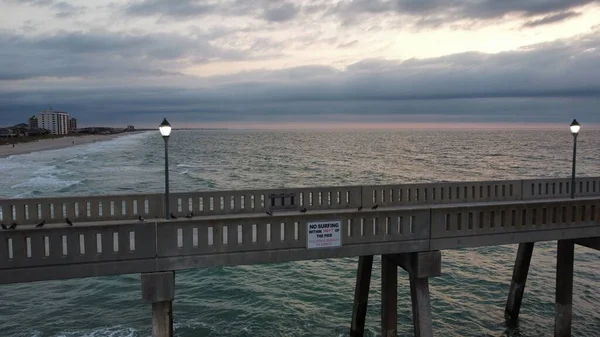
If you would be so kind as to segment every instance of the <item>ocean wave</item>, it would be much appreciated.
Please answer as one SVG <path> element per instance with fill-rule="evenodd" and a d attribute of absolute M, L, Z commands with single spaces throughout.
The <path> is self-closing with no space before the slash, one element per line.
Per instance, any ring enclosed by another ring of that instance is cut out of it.
<path fill-rule="evenodd" d="M 33 190 L 34 191 L 29 191 L 19 194 L 11 196 L 10 199 L 14 199 L 29 198 L 38 197 L 42 195 L 43 194 L 42 192 Z"/>
<path fill-rule="evenodd" d="M 1 158 L 0 161 L 0 172 L 1 172 L 5 173 L 15 169 L 19 169 L 23 167 L 23 163 L 17 162 L 13 160 L 9 160 L 6 158 Z"/>
<path fill-rule="evenodd" d="M 34 191 L 42 191 L 46 189 L 50 189 L 56 191 L 63 191 L 67 188 L 80 184 L 84 181 L 80 180 L 66 180 L 51 176 L 39 176 L 30 179 L 24 182 L 11 186 L 12 189 L 31 189 Z"/>
<path fill-rule="evenodd" d="M 89 332 L 82 332 L 78 331 L 70 332 L 62 332 L 57 335 L 57 337 L 142 337 L 147 335 L 142 335 L 140 331 L 132 328 L 128 328 L 119 326 L 110 327 Z"/>
<path fill-rule="evenodd" d="M 141 144 L 141 141 L 146 139 L 150 135 L 147 133 L 142 133 L 140 134 L 128 135 L 92 143 L 83 144 L 82 146 L 86 147 L 86 150 L 93 152 L 99 150 L 105 150 L 108 148 L 114 149 L 127 147 L 133 145 Z"/>
<path fill-rule="evenodd" d="M 50 175 L 54 174 L 59 173 L 59 171 L 57 165 L 49 165 L 40 168 L 33 172 L 35 173 L 32 174 L 37 175 Z"/>
<path fill-rule="evenodd" d="M 200 167 L 196 165 L 184 164 L 177 164 L 176 167 L 185 168 L 200 168 Z"/>
<path fill-rule="evenodd" d="M 87 155 L 80 158 L 71 158 L 66 160 L 65 163 L 70 163 L 68 164 L 77 163 L 87 163 L 91 161 Z"/>

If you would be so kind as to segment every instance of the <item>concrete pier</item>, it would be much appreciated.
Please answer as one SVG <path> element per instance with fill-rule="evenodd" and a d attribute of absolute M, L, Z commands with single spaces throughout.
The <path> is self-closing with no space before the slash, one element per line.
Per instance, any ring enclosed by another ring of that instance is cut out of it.
<path fill-rule="evenodd" d="M 173 333 L 174 272 L 179 270 L 325 259 L 359 257 L 350 332 L 351 337 L 364 337 L 368 299 L 374 255 L 382 255 L 381 335 L 397 336 L 397 305 L 398 265 L 409 273 L 414 335 L 428 337 L 433 335 L 429 287 L 429 278 L 441 275 L 441 250 L 513 244 L 519 245 L 505 311 L 508 322 L 516 322 L 520 311 L 534 243 L 558 240 L 555 337 L 571 336 L 574 243 L 600 250 L 600 177 L 577 178 L 578 198 L 572 199 L 566 186 L 572 182 L 569 178 L 338 186 L 216 191 L 193 191 L 173 193 L 167 201 L 163 194 L 141 194 L 0 200 L 0 222 L 7 228 L 0 230 L 0 285 L 16 283 L 142 273 L 142 299 L 152 306 L 153 336 L 171 337 Z M 176 217 L 165 219 L 165 201 Z M 64 224 L 67 217 L 75 222 L 73 227 Z"/>
<path fill-rule="evenodd" d="M 512 278 L 505 310 L 505 319 L 511 324 L 516 324 L 519 315 L 530 264 L 534 246 L 534 242 L 527 243 L 520 243 L 515 261 Z"/>
<path fill-rule="evenodd" d="M 382 336 L 385 337 L 397 337 L 397 277 L 398 273 L 397 268 L 397 264 L 391 255 L 382 255 L 381 262 L 382 260 L 381 273 L 381 303 L 382 307 L 381 314 Z"/>
<path fill-rule="evenodd" d="M 142 294 L 143 301 L 152 305 L 152 337 L 173 337 L 173 326 L 172 303 L 174 299 L 174 291 L 175 287 L 174 272 L 168 272 L 146 273 L 141 274 Z"/>
<path fill-rule="evenodd" d="M 357 273 L 353 308 L 350 335 L 352 337 L 363 337 L 364 335 L 365 324 L 370 286 L 371 274 L 372 274 L 373 256 L 359 256 Z"/>
<path fill-rule="evenodd" d="M 572 307 L 573 278 L 574 262 L 574 240 L 559 240 L 557 250 L 556 290 L 555 305 L 555 316 L 554 337 L 571 337 Z"/>

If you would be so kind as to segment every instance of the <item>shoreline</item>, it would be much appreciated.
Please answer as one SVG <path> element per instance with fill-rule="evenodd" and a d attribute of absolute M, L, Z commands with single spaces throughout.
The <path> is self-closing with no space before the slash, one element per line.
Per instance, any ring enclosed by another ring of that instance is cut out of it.
<path fill-rule="evenodd" d="M 142 133 L 147 131 L 135 131 L 131 132 L 127 132 L 107 135 L 68 136 L 54 139 L 43 139 L 38 141 L 14 144 L 14 146 L 9 144 L 0 146 L 0 159 L 6 158 L 15 155 L 20 155 L 43 151 L 67 148 L 74 146 L 110 140 L 124 136 Z"/>

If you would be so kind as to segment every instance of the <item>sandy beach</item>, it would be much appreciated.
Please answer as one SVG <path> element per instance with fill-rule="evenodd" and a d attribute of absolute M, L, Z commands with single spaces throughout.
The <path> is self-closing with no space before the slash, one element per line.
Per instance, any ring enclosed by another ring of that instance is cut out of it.
<path fill-rule="evenodd" d="M 39 151 L 60 149 L 78 145 L 108 140 L 128 135 L 139 133 L 144 131 L 138 131 L 134 132 L 130 132 L 106 135 L 95 135 L 75 136 L 52 139 L 44 139 L 37 141 L 25 143 L 21 143 L 13 145 L 4 145 L 0 146 L 0 158 L 4 158 L 13 155 L 25 154 Z"/>

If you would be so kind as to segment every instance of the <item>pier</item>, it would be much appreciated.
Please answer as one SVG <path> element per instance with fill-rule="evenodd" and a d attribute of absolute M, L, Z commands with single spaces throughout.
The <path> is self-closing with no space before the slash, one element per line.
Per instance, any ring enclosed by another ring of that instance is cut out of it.
<path fill-rule="evenodd" d="M 554 337 L 571 337 L 574 244 L 600 250 L 600 177 L 577 178 L 573 187 L 570 178 L 498 181 L 454 182 L 368 186 L 346 186 L 256 190 L 212 191 L 170 194 L 167 208 L 164 194 L 147 194 L 0 200 L 0 221 L 7 226 L 16 223 L 16 229 L 0 230 L 0 284 L 139 273 L 141 277 L 142 300 L 151 307 L 153 337 L 173 337 L 172 303 L 175 299 L 175 273 L 180 270 L 225 266 L 272 263 L 329 258 L 358 257 L 355 292 L 352 317 L 348 318 L 351 337 L 363 336 L 374 255 L 381 255 L 381 336 L 396 336 L 398 267 L 406 270 L 409 276 L 414 332 L 415 337 L 443 336 L 433 330 L 428 279 L 443 274 L 442 250 L 519 243 L 511 284 L 507 284 L 506 320 L 513 323 L 518 319 L 532 254 L 536 242 L 558 240 Z M 177 218 L 165 219 L 165 208 Z M 73 222 L 73 226 L 66 224 L 66 217 Z M 46 224 L 36 227 L 43 219 Z"/>

